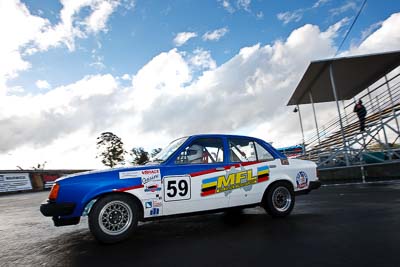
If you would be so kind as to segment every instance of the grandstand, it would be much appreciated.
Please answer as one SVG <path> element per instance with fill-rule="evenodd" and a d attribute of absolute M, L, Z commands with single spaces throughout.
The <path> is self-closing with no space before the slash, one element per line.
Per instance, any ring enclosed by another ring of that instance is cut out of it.
<path fill-rule="evenodd" d="M 400 51 L 332 59 L 311 62 L 287 105 L 296 105 L 299 110 L 301 105 L 308 104 L 313 105 L 316 134 L 304 139 L 301 145 L 304 149 L 302 154 L 297 157 L 316 161 L 320 169 L 348 166 L 362 166 L 370 164 L 400 162 L 400 132 L 399 128 L 400 104 Z M 337 112 L 337 117 L 318 128 L 314 104 L 322 102 L 336 102 Z M 368 112 L 366 119 L 366 128 L 365 132 L 360 132 L 358 117 L 353 111 L 355 102 L 361 99 Z M 319 129 L 323 129 L 322 135 Z"/>

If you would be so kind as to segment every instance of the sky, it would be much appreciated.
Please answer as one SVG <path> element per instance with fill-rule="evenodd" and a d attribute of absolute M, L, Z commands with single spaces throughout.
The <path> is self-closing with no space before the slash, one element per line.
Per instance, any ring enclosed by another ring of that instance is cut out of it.
<path fill-rule="evenodd" d="M 182 136 L 201 133 L 223 133 L 255 136 L 270 142 L 277 147 L 294 145 L 301 142 L 301 133 L 297 115 L 286 104 L 310 62 L 333 57 L 362 4 L 362 0 L 303 0 L 298 1 L 246 0 L 157 0 L 46 0 L 36 1 L 6 0 L 0 2 L 0 150 L 0 169 L 30 168 L 45 163 L 46 169 L 90 169 L 103 168 L 96 152 L 96 138 L 103 132 L 110 131 L 120 137 L 128 151 L 134 147 L 143 147 L 147 150 L 165 146 L 171 141 Z M 338 54 L 344 56 L 400 50 L 400 1 L 369 0 Z M 314 133 L 311 109 L 307 104 L 303 110 L 305 135 Z M 334 108 L 318 104 L 320 123 L 335 115 Z"/>

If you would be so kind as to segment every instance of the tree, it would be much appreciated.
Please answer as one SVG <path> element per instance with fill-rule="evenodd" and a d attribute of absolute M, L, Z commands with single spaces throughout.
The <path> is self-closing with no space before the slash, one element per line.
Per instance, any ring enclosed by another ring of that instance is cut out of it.
<path fill-rule="evenodd" d="M 136 148 L 132 148 L 131 153 L 132 157 L 134 157 L 133 162 L 131 162 L 135 165 L 143 165 L 149 161 L 149 153 L 145 151 L 142 147 L 138 147 Z"/>
<path fill-rule="evenodd" d="M 106 166 L 112 168 L 120 163 L 124 165 L 124 155 L 126 152 L 123 147 L 123 143 L 121 138 L 110 132 L 103 132 L 97 139 L 97 145 L 98 155 L 96 158 L 100 157 L 102 159 L 101 162 Z"/>
<path fill-rule="evenodd" d="M 151 155 L 152 158 L 156 156 L 162 149 L 160 148 L 156 148 L 152 150 Z"/>

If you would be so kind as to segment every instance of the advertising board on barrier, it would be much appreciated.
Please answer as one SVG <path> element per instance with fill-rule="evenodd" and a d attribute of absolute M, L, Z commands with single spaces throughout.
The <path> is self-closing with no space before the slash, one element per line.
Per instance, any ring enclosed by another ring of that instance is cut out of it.
<path fill-rule="evenodd" d="M 32 185 L 28 173 L 7 173 L 5 174 L 0 174 L 0 192 L 10 192 L 17 191 L 30 190 L 32 189 Z"/>
<path fill-rule="evenodd" d="M 61 176 L 57 174 L 50 174 L 52 175 L 47 174 L 43 174 L 42 177 L 43 182 L 44 184 L 44 188 L 49 189 L 47 188 L 51 188 L 55 181 L 57 179 Z"/>

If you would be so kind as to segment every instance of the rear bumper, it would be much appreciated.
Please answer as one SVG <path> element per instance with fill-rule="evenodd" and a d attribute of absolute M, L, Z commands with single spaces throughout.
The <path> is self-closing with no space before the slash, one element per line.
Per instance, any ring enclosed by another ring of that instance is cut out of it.
<path fill-rule="evenodd" d="M 321 182 L 319 181 L 311 181 L 309 184 L 309 189 L 310 191 L 313 190 L 317 189 L 321 187 Z"/>
<path fill-rule="evenodd" d="M 317 180 L 318 181 L 310 181 L 309 186 L 307 189 L 299 191 L 296 191 L 296 195 L 302 195 L 310 193 L 313 190 L 315 190 L 321 187 L 321 182 Z"/>
<path fill-rule="evenodd" d="M 72 225 L 78 224 L 80 221 L 80 217 L 71 217 L 63 218 L 60 216 L 66 216 L 71 215 L 74 211 L 76 204 L 74 203 L 58 203 L 50 201 L 46 201 L 48 202 L 41 204 L 40 209 L 41 213 L 45 216 L 53 217 L 53 221 L 55 226 L 59 226 Z"/>

